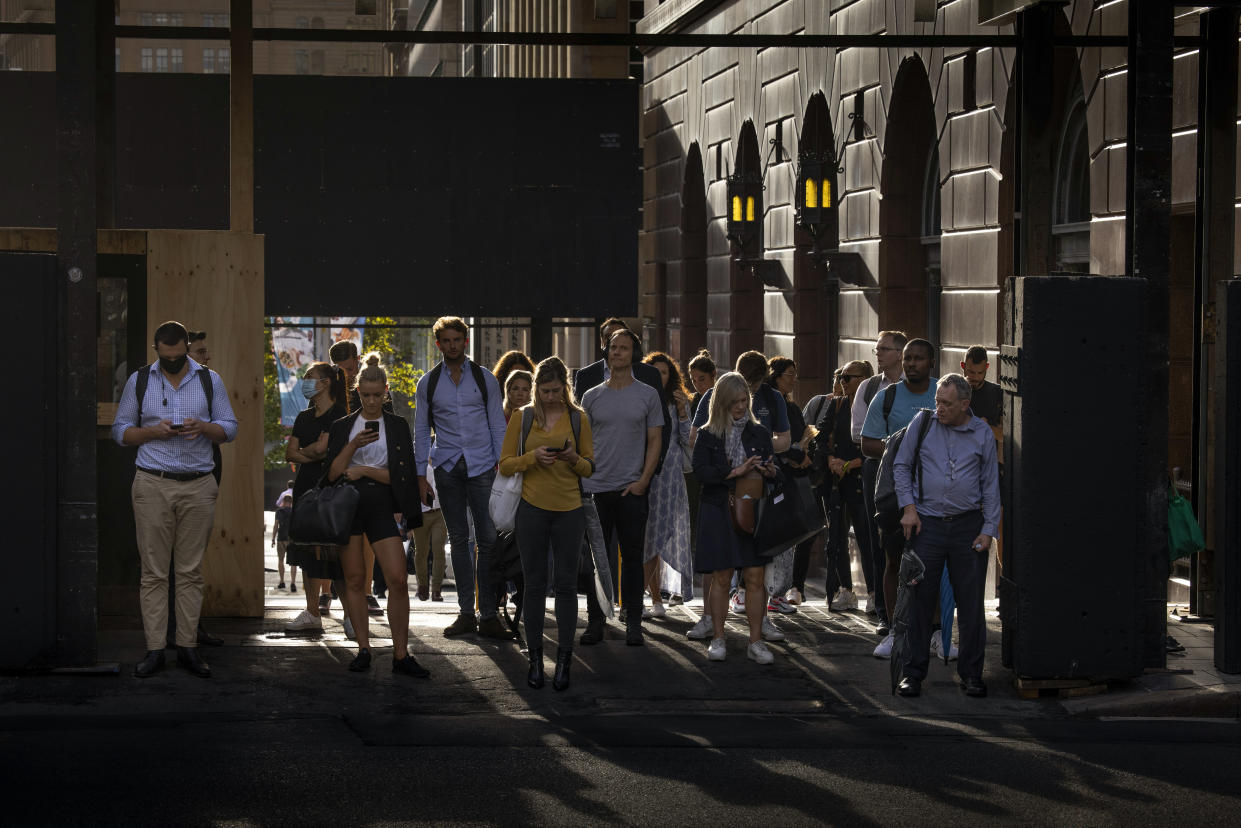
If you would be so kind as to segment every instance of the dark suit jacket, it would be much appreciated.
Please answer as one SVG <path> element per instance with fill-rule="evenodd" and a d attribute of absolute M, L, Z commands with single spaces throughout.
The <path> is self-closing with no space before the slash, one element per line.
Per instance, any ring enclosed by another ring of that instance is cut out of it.
<path fill-rule="evenodd" d="M 693 453 L 692 465 L 694 474 L 702 486 L 701 493 L 702 501 L 720 505 L 727 504 L 728 495 L 733 486 L 733 481 L 726 479 L 734 466 L 728 459 L 723 440 L 702 427 L 698 432 Z M 748 454 L 757 454 L 769 460 L 773 454 L 773 446 L 770 434 L 764 426 L 750 421 L 745 427 L 742 434 L 742 443 Z"/>
<path fill-rule="evenodd" d="M 667 454 L 672 430 L 671 414 L 668 407 L 670 401 L 665 393 L 662 382 L 662 376 L 656 367 L 636 361 L 633 365 L 634 378 L 652 387 L 659 393 L 663 415 L 663 424 L 661 438 L 661 451 L 656 470 L 657 475 L 662 468 L 663 461 Z M 602 359 L 578 370 L 574 375 L 573 384 L 574 394 L 579 402 L 587 391 L 603 383 L 606 360 Z"/>
<path fill-rule="evenodd" d="M 383 417 L 387 443 L 390 485 L 408 527 L 412 529 L 422 525 L 422 515 L 414 456 L 412 435 L 408 422 L 398 415 L 384 412 Z M 327 454 L 324 461 L 324 475 L 325 481 L 330 474 L 331 465 L 349 441 L 349 436 L 356 421 L 361 414 L 359 410 L 334 422 L 330 428 Z"/>

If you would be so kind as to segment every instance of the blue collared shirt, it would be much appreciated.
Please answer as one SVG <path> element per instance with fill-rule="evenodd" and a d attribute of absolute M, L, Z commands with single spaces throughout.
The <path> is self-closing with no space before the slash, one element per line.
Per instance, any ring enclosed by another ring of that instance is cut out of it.
<path fill-rule="evenodd" d="M 898 505 L 902 508 L 913 503 L 921 516 L 946 517 L 981 509 L 983 516 L 982 533 L 996 538 L 1001 514 L 996 444 L 993 432 L 985 422 L 971 413 L 970 420 L 961 426 L 950 427 L 940 424 L 934 412 L 917 414 L 911 422 L 894 461 L 893 472 Z M 921 417 L 931 416 L 933 420 L 921 448 L 922 493 L 918 498 L 918 487 L 910 475 Z"/>
<path fill-rule="evenodd" d="M 213 393 L 210 416 L 202 383 L 197 373 L 202 366 L 192 359 L 188 359 L 188 370 L 178 386 L 174 387 L 161 372 L 157 360 L 148 367 L 150 374 L 142 407 L 142 417 L 139 423 L 136 390 L 137 371 L 131 374 L 125 384 L 112 426 L 112 437 L 118 445 L 125 445 L 123 437 L 126 430 L 132 427 L 150 427 L 166 419 L 175 424 L 181 423 L 190 418 L 219 425 L 225 431 L 225 442 L 232 441 L 236 436 L 238 424 L 222 380 L 214 371 L 210 371 Z M 138 447 L 136 465 L 148 469 L 178 473 L 211 471 L 214 467 L 212 442 L 204 436 L 192 440 L 175 436 L 167 440 L 151 440 Z"/>
<path fill-rule="evenodd" d="M 435 414 L 435 435 L 431 436 L 426 386 L 431 372 L 422 375 L 417 384 L 415 399 L 415 459 L 418 469 L 425 469 L 429 458 L 434 468 L 450 468 L 464 455 L 468 475 L 472 477 L 485 473 L 498 463 L 506 427 L 502 404 L 502 393 L 493 374 L 484 367 L 481 372 L 488 392 L 486 405 L 470 366 L 470 360 L 466 359 L 462 366 L 459 384 L 453 381 L 451 373 L 447 367 L 442 368 L 432 402 Z"/>

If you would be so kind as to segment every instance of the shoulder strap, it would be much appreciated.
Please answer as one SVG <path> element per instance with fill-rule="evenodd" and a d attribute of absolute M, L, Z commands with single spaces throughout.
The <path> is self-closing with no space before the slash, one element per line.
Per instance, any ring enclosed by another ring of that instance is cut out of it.
<path fill-rule="evenodd" d="M 142 422 L 144 398 L 148 387 L 150 370 L 152 364 L 148 364 L 139 370 L 136 379 L 135 390 L 137 405 L 137 424 L 140 428 Z"/>
<path fill-rule="evenodd" d="M 932 422 L 931 411 L 927 409 L 921 409 L 914 417 L 921 417 L 915 447 L 913 463 L 911 469 L 911 475 L 917 475 L 919 491 L 918 495 L 921 502 L 923 495 L 921 468 L 921 449 Z"/>
<path fill-rule="evenodd" d="M 427 389 L 426 398 L 428 426 L 431 431 L 435 430 L 434 419 L 434 411 L 433 402 L 435 391 L 439 381 L 442 370 L 443 363 L 441 362 L 431 369 L 430 373 L 427 380 Z"/>
<path fill-rule="evenodd" d="M 574 440 L 574 448 L 576 449 L 580 443 L 581 412 L 577 409 L 570 406 L 569 413 L 571 428 Z"/>
<path fill-rule="evenodd" d="M 490 428 L 490 424 L 488 402 L 488 391 L 481 366 L 471 360 L 469 363 L 473 376 L 482 396 L 486 421 Z"/>
<path fill-rule="evenodd" d="M 202 385 L 207 402 L 208 416 L 208 420 L 213 420 L 213 398 L 214 394 L 213 381 L 210 375 L 210 370 L 205 367 L 201 367 L 198 372 L 200 381 Z"/>
<path fill-rule="evenodd" d="M 878 392 L 879 385 L 882 379 L 883 374 L 877 374 L 868 379 L 863 389 L 863 397 L 865 402 L 868 406 Z"/>
<path fill-rule="evenodd" d="M 883 404 L 883 414 L 885 422 L 885 428 L 890 434 L 891 430 L 888 420 L 894 404 L 899 383 L 894 383 L 886 389 Z"/>
<path fill-rule="evenodd" d="M 524 447 L 528 436 L 532 428 L 534 419 L 534 413 L 532 408 L 525 406 L 522 410 L 522 419 L 521 436 L 519 444 L 519 456 L 524 455 L 525 451 Z"/>

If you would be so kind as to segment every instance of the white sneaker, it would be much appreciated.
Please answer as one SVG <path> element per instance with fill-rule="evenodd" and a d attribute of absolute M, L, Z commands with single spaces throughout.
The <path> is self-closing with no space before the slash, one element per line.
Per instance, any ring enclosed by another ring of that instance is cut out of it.
<path fill-rule="evenodd" d="M 713 621 L 711 616 L 704 614 L 694 626 L 686 632 L 687 639 L 696 640 L 706 640 L 712 636 L 713 632 Z"/>
<path fill-rule="evenodd" d="M 772 596 L 769 600 L 767 607 L 768 612 L 778 612 L 782 614 L 793 614 L 798 612 L 798 608 L 781 596 Z"/>
<path fill-rule="evenodd" d="M 882 659 L 890 659 L 894 640 L 894 634 L 888 634 L 873 651 L 873 656 Z"/>
<path fill-rule="evenodd" d="M 657 603 L 648 608 L 644 608 L 642 615 L 642 619 L 662 618 L 666 617 L 666 610 L 663 603 Z"/>
<path fill-rule="evenodd" d="M 763 618 L 761 628 L 761 635 L 763 640 L 776 642 L 785 640 L 786 636 L 773 622 L 770 617 L 765 615 Z"/>
<path fill-rule="evenodd" d="M 942 635 L 938 630 L 932 634 L 930 644 L 930 651 L 932 656 L 939 659 L 943 659 Z M 958 659 L 959 651 L 957 645 L 950 645 L 950 650 L 948 660 L 950 661 Z"/>
<path fill-rule="evenodd" d="M 877 615 L 877 603 L 875 597 L 875 593 L 872 591 L 867 594 L 865 604 L 865 613 L 872 616 Z"/>
<path fill-rule="evenodd" d="M 838 592 L 832 602 L 832 609 L 843 612 L 843 611 L 856 610 L 858 606 L 857 597 L 851 589 L 845 589 L 841 588 Z"/>
<path fill-rule="evenodd" d="M 730 599 L 730 608 L 734 613 L 745 614 L 745 590 L 738 588 L 733 594 Z"/>
<path fill-rule="evenodd" d="M 355 640 L 356 636 L 354 628 L 347 615 L 344 619 L 344 628 L 347 639 L 351 640 Z"/>
<path fill-rule="evenodd" d="M 707 652 L 709 661 L 723 662 L 726 658 L 726 654 L 725 639 L 721 638 L 716 638 L 711 640 Z"/>
<path fill-rule="evenodd" d="M 321 632 L 323 628 L 320 617 L 312 615 L 307 610 L 303 610 L 294 620 L 285 625 L 286 632 L 306 632 L 317 631 Z"/>
<path fill-rule="evenodd" d="M 795 587 L 788 590 L 784 597 L 787 602 L 795 606 L 802 604 L 804 601 L 804 596 L 802 592 Z"/>
<path fill-rule="evenodd" d="M 759 664 L 766 665 L 772 663 L 774 659 L 772 654 L 765 644 L 761 640 L 749 644 L 747 651 L 747 658 Z"/>

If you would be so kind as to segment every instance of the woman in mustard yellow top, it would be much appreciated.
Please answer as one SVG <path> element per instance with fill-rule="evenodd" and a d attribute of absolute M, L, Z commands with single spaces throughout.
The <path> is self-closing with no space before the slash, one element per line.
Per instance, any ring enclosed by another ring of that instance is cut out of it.
<path fill-rule="evenodd" d="M 546 601 L 549 547 L 554 560 L 555 613 L 558 631 L 558 648 L 553 686 L 558 691 L 569 687 L 572 644 L 577 618 L 577 580 L 580 548 L 585 528 L 579 480 L 594 473 L 592 440 L 589 419 L 575 401 L 564 363 L 554 356 L 540 362 L 534 373 L 535 394 L 532 403 L 518 411 L 509 419 L 498 468 L 502 475 L 523 474 L 522 497 L 517 511 L 515 531 L 522 565 L 525 588 L 523 610 L 529 647 L 528 686 L 537 689 L 544 685 L 542 646 Z"/>

